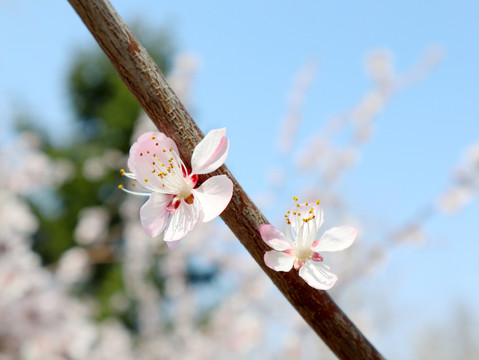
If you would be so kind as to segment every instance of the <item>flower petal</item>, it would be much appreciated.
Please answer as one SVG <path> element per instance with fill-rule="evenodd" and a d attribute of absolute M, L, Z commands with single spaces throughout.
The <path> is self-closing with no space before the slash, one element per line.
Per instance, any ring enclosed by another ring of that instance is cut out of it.
<path fill-rule="evenodd" d="M 151 191 L 155 191 L 167 194 L 176 194 L 191 185 L 185 179 L 183 174 L 185 173 L 184 165 L 176 151 L 176 146 L 172 140 L 161 133 L 150 133 L 152 132 L 143 135 L 137 143 L 132 148 L 132 153 L 133 159 L 132 163 L 136 173 L 137 184 Z"/>
<path fill-rule="evenodd" d="M 325 251 L 339 251 L 348 248 L 353 243 L 356 238 L 358 231 L 356 228 L 349 226 L 342 226 L 340 227 L 335 227 L 325 232 L 319 241 L 315 245 L 312 250 L 316 252 Z"/>
<path fill-rule="evenodd" d="M 169 249 L 173 249 L 177 247 L 179 245 L 180 241 L 181 240 L 178 240 L 174 241 L 167 241 L 166 244 L 168 248 Z"/>
<path fill-rule="evenodd" d="M 312 287 L 319 290 L 327 290 L 331 288 L 335 284 L 338 279 L 336 275 L 330 272 L 330 268 L 322 263 L 309 260 L 307 260 L 304 265 L 300 268 L 299 272 L 299 276 L 301 277 Z"/>
<path fill-rule="evenodd" d="M 193 194 L 196 202 L 198 202 L 200 206 L 200 217 L 203 222 L 207 222 L 210 221 L 222 213 L 230 201 L 233 193 L 233 182 L 225 175 L 218 175 L 220 176 L 215 176 L 208 179 L 198 188 L 193 190 Z"/>
<path fill-rule="evenodd" d="M 263 224 L 259 226 L 259 231 L 263 241 L 268 245 L 275 250 L 280 251 L 288 250 L 292 248 L 292 244 L 286 240 L 285 235 L 280 231 L 273 226 L 269 224 Z"/>
<path fill-rule="evenodd" d="M 137 159 L 136 157 L 138 149 L 139 144 L 146 142 L 153 141 L 163 144 L 163 146 L 167 148 L 171 148 L 178 153 L 177 147 L 174 141 L 161 132 L 148 132 L 141 135 L 135 143 L 131 146 L 129 154 L 128 165 L 129 170 L 136 174 L 136 165 Z"/>
<path fill-rule="evenodd" d="M 282 271 L 287 272 L 291 270 L 293 266 L 295 258 L 291 255 L 284 252 L 274 250 L 265 252 L 264 259 L 266 265 L 270 268 L 276 271 Z"/>
<path fill-rule="evenodd" d="M 173 197 L 172 195 L 167 195 L 159 193 L 153 193 L 145 204 L 141 207 L 140 212 L 140 219 L 142 227 L 146 233 L 150 237 L 154 237 L 160 234 L 164 229 L 168 218 L 168 214 L 166 211 L 166 207 Z"/>
<path fill-rule="evenodd" d="M 194 150 L 191 161 L 193 174 L 205 174 L 213 171 L 220 167 L 225 161 L 228 153 L 229 141 L 225 135 L 226 131 L 226 128 L 211 130 L 200 143 L 196 147 Z"/>
<path fill-rule="evenodd" d="M 168 242 L 171 241 L 176 241 L 182 239 L 188 232 L 192 230 L 198 219 L 199 215 L 199 211 L 198 207 L 195 203 L 189 204 L 182 200 L 178 208 L 172 216 L 170 221 L 165 231 L 164 236 L 164 241 Z"/>

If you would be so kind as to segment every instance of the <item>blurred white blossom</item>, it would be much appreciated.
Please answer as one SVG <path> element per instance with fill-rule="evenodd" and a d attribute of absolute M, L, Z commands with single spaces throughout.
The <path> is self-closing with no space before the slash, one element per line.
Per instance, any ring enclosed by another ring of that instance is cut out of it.
<path fill-rule="evenodd" d="M 109 217 L 108 211 L 102 207 L 90 207 L 82 210 L 79 215 L 79 219 L 76 227 L 74 230 L 74 237 L 77 243 L 81 245 L 89 245 L 100 242 L 106 238 L 108 229 Z"/>

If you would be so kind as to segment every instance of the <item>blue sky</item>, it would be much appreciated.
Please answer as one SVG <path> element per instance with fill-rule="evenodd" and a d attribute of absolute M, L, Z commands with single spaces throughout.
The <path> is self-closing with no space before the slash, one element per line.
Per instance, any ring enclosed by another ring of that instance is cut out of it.
<path fill-rule="evenodd" d="M 445 54 L 438 66 L 422 80 L 397 94 L 378 117 L 374 137 L 363 149 L 360 163 L 338 186 L 350 202 L 350 209 L 392 226 L 409 219 L 418 208 L 433 201 L 438 194 L 448 186 L 452 167 L 459 162 L 464 147 L 479 140 L 479 113 L 477 97 L 479 88 L 479 48 L 477 44 L 479 3 L 472 1 L 451 2 L 441 1 L 368 1 L 345 3 L 326 1 L 247 1 L 238 2 L 150 1 L 113 1 L 113 5 L 127 21 L 140 19 L 154 28 L 170 27 L 175 35 L 178 50 L 194 53 L 202 60 L 194 90 L 194 117 L 204 131 L 226 125 L 231 142 L 230 156 L 227 164 L 247 191 L 254 194 L 266 188 L 265 166 L 279 161 L 273 149 L 279 132 L 278 125 L 287 108 L 286 101 L 294 76 L 308 59 L 318 59 L 319 69 L 304 106 L 304 122 L 299 132 L 298 142 L 329 118 L 358 102 L 371 85 L 363 69 L 364 57 L 374 49 L 386 49 L 393 53 L 397 72 L 407 71 L 431 45 L 442 48 Z M 0 30 L 4 39 L 0 57 L 0 112 L 2 116 L 0 141 L 6 141 L 5 122 L 17 107 L 26 108 L 51 128 L 69 129 L 71 115 L 66 96 L 65 77 L 74 49 L 95 44 L 67 1 L 0 0 Z M 426 321 L 447 315 L 451 306 L 459 300 L 469 304 L 479 319 L 479 293 L 477 287 L 479 241 L 478 202 L 476 201 L 456 216 L 437 215 L 426 225 L 431 240 L 424 249 L 394 249 L 390 255 L 390 266 L 377 277 L 379 282 L 402 278 L 394 293 L 396 309 L 408 309 L 414 317 Z M 399 329 L 407 327 L 406 321 L 398 317 Z M 272 218 L 278 215 L 272 211 L 267 215 Z M 385 346 L 394 346 L 383 339 Z"/>

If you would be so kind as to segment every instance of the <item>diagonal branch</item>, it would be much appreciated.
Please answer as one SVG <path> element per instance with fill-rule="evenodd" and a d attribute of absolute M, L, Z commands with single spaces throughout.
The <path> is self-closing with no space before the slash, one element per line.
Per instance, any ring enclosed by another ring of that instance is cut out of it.
<path fill-rule="evenodd" d="M 160 131 L 172 138 L 177 144 L 182 157 L 187 165 L 195 146 L 203 139 L 203 134 L 167 83 L 156 64 L 137 40 L 107 0 L 68 0 L 93 35 L 110 60 L 122 79 Z M 260 237 L 258 230 L 259 225 L 268 222 L 253 203 L 226 167 L 223 166 L 209 176 L 225 174 L 234 182 L 233 198 L 221 217 L 261 267 L 306 321 L 340 359 L 383 359 L 380 354 L 333 301 L 326 292 L 316 290 L 308 286 L 294 271 L 287 273 L 279 273 L 266 267 L 263 260 L 264 252 L 269 250 Z"/>

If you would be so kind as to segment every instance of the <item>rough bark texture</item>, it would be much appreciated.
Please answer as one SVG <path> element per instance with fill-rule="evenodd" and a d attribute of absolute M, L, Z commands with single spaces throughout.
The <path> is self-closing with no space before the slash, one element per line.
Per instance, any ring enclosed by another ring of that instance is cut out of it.
<path fill-rule="evenodd" d="M 108 1 L 104 0 L 68 0 L 106 54 L 122 79 L 160 131 L 174 139 L 184 161 L 188 166 L 195 145 L 203 138 L 203 134 L 167 83 L 157 66 L 140 43 L 136 39 Z M 258 231 L 259 224 L 267 223 L 266 219 L 253 203 L 226 167 L 223 166 L 215 172 L 199 179 L 203 181 L 209 176 L 225 174 L 234 182 L 233 198 L 221 217 L 265 272 L 307 322 L 340 359 L 383 359 L 380 354 L 333 301 L 326 292 L 316 290 L 310 287 L 293 270 L 288 273 L 274 271 L 266 267 L 263 260 L 264 251 L 270 250 L 263 242 Z"/>

